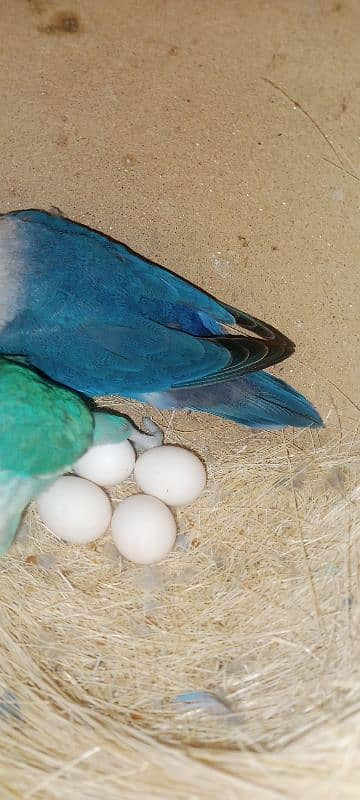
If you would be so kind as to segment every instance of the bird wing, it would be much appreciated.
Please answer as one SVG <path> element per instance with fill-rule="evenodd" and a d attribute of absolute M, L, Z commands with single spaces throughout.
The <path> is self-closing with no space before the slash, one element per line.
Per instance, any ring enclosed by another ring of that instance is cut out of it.
<path fill-rule="evenodd" d="M 215 300 L 204 292 L 173 273 L 142 258 L 122 244 L 86 227 L 54 215 L 30 210 L 6 215 L 16 222 L 17 235 L 25 261 L 25 307 L 0 336 L 0 345 L 9 352 L 23 352 L 19 347 L 24 342 L 32 363 L 57 380 L 91 394 L 107 394 L 111 392 L 125 394 L 221 381 L 247 372 L 263 369 L 292 353 L 292 344 L 271 326 Z M 240 326 L 252 334 L 227 335 L 226 326 Z"/>
<path fill-rule="evenodd" d="M 91 443 L 93 428 L 93 418 L 85 403 L 71 391 L 51 384 L 36 373 L 20 364 L 0 358 L 0 474 L 11 472 L 18 476 L 29 477 L 42 476 L 60 472 L 74 463 Z"/>

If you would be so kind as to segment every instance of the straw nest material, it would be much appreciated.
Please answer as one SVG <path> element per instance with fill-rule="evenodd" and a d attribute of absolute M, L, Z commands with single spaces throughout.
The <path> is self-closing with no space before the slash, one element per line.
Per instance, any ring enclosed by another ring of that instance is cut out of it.
<path fill-rule="evenodd" d="M 176 549 L 163 563 L 149 569 L 120 561 L 108 535 L 83 548 L 57 542 L 30 509 L 15 546 L 1 562 L 1 606 L 0 773 L 1 797 L 47 800 L 132 800 L 136 798 L 197 799 L 228 798 L 315 798 L 358 798 L 360 782 L 360 712 L 359 493 L 358 475 L 360 442 L 357 413 L 352 407 L 339 420 L 333 409 L 324 431 L 252 432 L 201 415 L 152 413 L 153 419 L 165 428 L 166 440 L 190 447 L 203 457 L 208 473 L 208 487 L 197 503 L 177 513 L 179 533 Z M 144 410 L 138 405 L 113 401 L 112 405 L 139 421 Z M 114 500 L 137 490 L 131 479 L 112 494 Z"/>

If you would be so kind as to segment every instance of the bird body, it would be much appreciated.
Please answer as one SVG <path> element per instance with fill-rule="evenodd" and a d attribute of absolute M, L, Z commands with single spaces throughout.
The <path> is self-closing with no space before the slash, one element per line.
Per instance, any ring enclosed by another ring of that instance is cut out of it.
<path fill-rule="evenodd" d="M 59 475 L 71 470 L 74 464 L 92 444 L 116 443 L 129 439 L 137 446 L 144 448 L 161 443 L 161 433 L 153 427 L 150 435 L 139 431 L 125 418 L 102 410 L 92 413 L 85 401 L 73 391 L 53 383 L 25 365 L 0 356 L 0 555 L 6 552 L 13 540 L 23 512 L 30 501 L 54 482 Z"/>
<path fill-rule="evenodd" d="M 263 370 L 293 353 L 293 344 L 272 326 L 218 301 L 173 273 L 141 257 L 122 244 L 98 232 L 59 216 L 36 210 L 14 212 L 0 216 L 0 287 L 2 294 L 0 309 L 0 353 L 25 356 L 27 362 L 58 382 L 89 396 L 114 394 L 145 401 L 161 408 L 190 408 L 215 414 L 252 427 L 270 428 L 322 424 L 318 413 L 308 401 L 288 385 Z"/>
<path fill-rule="evenodd" d="M 16 532 L 22 512 L 31 499 L 46 488 L 59 475 L 66 471 L 88 448 L 92 440 L 94 424 L 93 418 L 85 403 L 75 393 L 52 384 L 21 364 L 1 357 L 0 362 L 0 554 L 7 550 Z"/>

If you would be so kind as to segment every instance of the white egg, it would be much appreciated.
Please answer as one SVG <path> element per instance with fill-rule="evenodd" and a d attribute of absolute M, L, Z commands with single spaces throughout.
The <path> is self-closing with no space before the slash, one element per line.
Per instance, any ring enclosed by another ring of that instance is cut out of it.
<path fill-rule="evenodd" d="M 73 468 L 75 473 L 101 486 L 106 487 L 113 486 L 120 483 L 130 476 L 134 468 L 135 462 L 135 453 L 133 448 L 129 441 L 125 441 L 117 444 L 106 444 L 93 446 L 77 461 Z"/>
<path fill-rule="evenodd" d="M 91 542 L 103 534 L 110 525 L 112 510 L 110 501 L 106 494 L 95 484 L 76 476 L 62 476 L 37 498 L 37 507 L 40 518 L 55 535 L 65 541 L 80 544 Z"/>
<path fill-rule="evenodd" d="M 190 451 L 176 446 L 167 445 L 154 448 L 143 453 L 136 462 L 134 473 L 135 480 L 140 489 L 147 494 L 154 496 L 171 506 L 186 506 L 199 497 L 206 484 L 206 471 L 200 459 Z"/>
<path fill-rule="evenodd" d="M 120 502 L 114 513 L 111 524 L 112 534 L 115 543 L 121 555 L 133 562 L 139 564 L 151 564 L 161 561 L 173 548 L 176 537 L 176 523 L 173 515 L 168 507 L 157 498 L 146 495 L 133 495 Z"/>

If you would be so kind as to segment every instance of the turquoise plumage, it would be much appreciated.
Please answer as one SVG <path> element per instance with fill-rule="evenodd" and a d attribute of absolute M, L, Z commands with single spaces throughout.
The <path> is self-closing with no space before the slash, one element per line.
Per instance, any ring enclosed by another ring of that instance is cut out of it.
<path fill-rule="evenodd" d="M 74 464 L 92 444 L 112 443 L 130 439 L 138 450 L 161 443 L 161 433 L 153 427 L 151 435 L 138 431 L 127 418 L 102 411 L 91 412 L 86 402 L 76 393 L 51 382 L 23 364 L 0 356 L 0 554 L 6 553 L 14 538 L 23 512 L 29 502 L 52 483 L 60 475 L 70 470 Z"/>
<path fill-rule="evenodd" d="M 164 268 L 151 262 L 101 233 L 56 215 L 37 210 L 27 210 L 0 215 L 0 352 L 25 356 L 28 362 L 56 381 L 89 396 L 114 394 L 149 402 L 158 408 L 189 409 L 208 412 L 254 428 L 304 427 L 322 425 L 321 417 L 311 403 L 294 389 L 264 370 L 290 356 L 294 349 L 292 342 L 272 326 L 218 300 Z M 238 287 L 239 298 L 246 290 L 239 274 Z"/>

